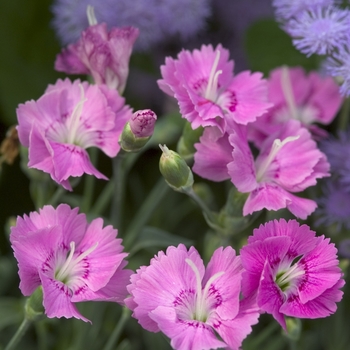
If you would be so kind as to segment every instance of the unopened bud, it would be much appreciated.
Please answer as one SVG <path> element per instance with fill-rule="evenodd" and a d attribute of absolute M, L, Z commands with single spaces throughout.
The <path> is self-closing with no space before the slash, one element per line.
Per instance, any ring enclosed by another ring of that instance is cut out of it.
<path fill-rule="evenodd" d="M 129 122 L 127 122 L 120 137 L 119 142 L 122 149 L 128 152 L 135 152 L 141 150 L 151 137 L 153 133 L 155 124 L 157 117 L 155 113 L 148 109 L 144 110 L 136 111 L 133 115 Z"/>
<path fill-rule="evenodd" d="M 192 187 L 193 183 L 193 175 L 191 170 L 186 163 L 179 154 L 173 151 L 168 149 L 166 145 L 159 145 L 163 153 L 160 159 L 159 167 L 162 174 L 169 186 L 178 191 L 184 192 Z"/>
<path fill-rule="evenodd" d="M 135 112 L 132 117 L 130 121 L 130 127 L 134 135 L 139 138 L 148 137 L 152 136 L 154 129 L 155 123 L 157 119 L 156 115 L 153 111 L 149 109 L 144 109 L 146 110 L 140 110 Z"/>

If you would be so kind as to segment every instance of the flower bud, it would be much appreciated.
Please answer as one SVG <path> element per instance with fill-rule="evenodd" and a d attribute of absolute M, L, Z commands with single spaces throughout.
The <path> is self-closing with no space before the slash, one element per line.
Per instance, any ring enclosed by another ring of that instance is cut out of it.
<path fill-rule="evenodd" d="M 132 117 L 130 121 L 130 127 L 134 135 L 139 138 L 152 136 L 154 129 L 155 123 L 157 119 L 156 115 L 153 111 L 149 109 L 144 109 L 146 110 L 140 110 L 135 112 Z"/>
<path fill-rule="evenodd" d="M 132 118 L 126 124 L 120 137 L 119 142 L 122 149 L 128 152 L 135 152 L 141 150 L 151 137 L 153 133 L 155 124 L 157 117 L 155 113 L 148 109 L 144 110 L 137 111 L 133 114 Z"/>
<path fill-rule="evenodd" d="M 159 145 L 163 153 L 160 159 L 159 167 L 162 174 L 169 186 L 176 190 L 181 192 L 185 192 L 192 187 L 193 183 L 193 175 L 191 170 L 186 163 L 179 154 L 175 152 L 168 149 L 166 145 Z"/>

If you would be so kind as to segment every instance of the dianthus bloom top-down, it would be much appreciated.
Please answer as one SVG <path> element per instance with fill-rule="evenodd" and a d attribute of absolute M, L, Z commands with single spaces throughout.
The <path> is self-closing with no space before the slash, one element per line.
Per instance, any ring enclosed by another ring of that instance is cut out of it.
<path fill-rule="evenodd" d="M 203 126 L 216 126 L 224 133 L 231 123 L 245 124 L 255 121 L 257 117 L 262 115 L 272 104 L 267 101 L 267 83 L 262 78 L 262 73 L 257 72 L 252 74 L 247 70 L 237 75 L 233 76 L 233 61 L 228 61 L 230 53 L 219 44 L 215 49 L 210 45 L 203 45 L 200 50 L 195 50 L 191 52 L 184 50 L 178 54 L 177 60 L 167 56 L 165 65 L 161 66 L 161 72 L 163 79 L 158 80 L 158 85 L 165 93 L 176 98 L 178 102 L 182 116 L 190 122 L 193 129 Z"/>
<path fill-rule="evenodd" d="M 86 148 L 97 147 L 110 157 L 115 157 L 120 149 L 118 140 L 125 124 L 132 116 L 131 109 L 124 104 L 124 99 L 120 97 L 117 91 L 110 89 L 104 85 L 93 85 L 77 80 L 72 83 L 69 79 L 57 81 L 55 85 L 50 85 L 43 96 L 36 101 L 29 101 L 24 104 L 20 104 L 17 110 L 18 124 L 18 133 L 21 144 L 29 148 L 29 161 L 28 166 L 49 173 L 54 180 L 70 191 L 69 177 L 80 177 L 85 173 L 106 179 L 91 163 Z"/>
<path fill-rule="evenodd" d="M 251 332 L 251 325 L 257 323 L 258 315 L 256 306 L 251 299 L 240 300 L 242 266 L 239 258 L 231 247 L 216 249 L 206 269 L 202 260 L 193 246 L 188 251 L 183 244 L 177 247 L 169 247 L 165 253 L 161 251 L 151 261 L 149 266 L 142 266 L 131 278 L 131 284 L 127 287 L 132 296 L 125 300 L 126 305 L 133 311 L 133 315 L 145 329 L 154 332 L 161 331 L 171 339 L 171 346 L 175 349 L 190 350 L 215 349 L 224 347 L 230 349 L 239 349 L 243 339 Z M 218 339 L 215 333 L 219 335 L 222 340 Z"/>
<path fill-rule="evenodd" d="M 250 138 L 258 145 L 269 135 L 277 131 L 281 128 L 281 124 L 291 119 L 299 120 L 312 133 L 314 137 L 318 138 L 327 136 L 327 132 L 313 123 L 318 123 L 326 125 L 331 123 L 335 117 L 342 103 L 343 99 L 339 91 L 339 87 L 331 77 L 324 77 L 314 71 L 307 74 L 302 67 L 289 67 L 285 66 L 274 69 L 270 74 L 268 81 L 268 94 L 269 100 L 275 105 L 266 113 L 257 119 L 255 123 L 249 124 L 251 134 Z"/>
<path fill-rule="evenodd" d="M 127 263 L 124 259 L 127 255 L 123 250 L 120 239 L 116 239 L 117 231 L 111 226 L 103 227 L 102 219 L 95 219 L 89 225 L 84 214 L 78 214 L 78 208 L 72 209 L 67 204 L 61 204 L 56 209 L 51 206 L 46 206 L 38 212 L 33 212 L 28 216 L 18 217 L 16 225 L 11 228 L 10 239 L 15 256 L 18 262 L 21 292 L 26 296 L 31 295 L 38 287 L 42 285 L 43 297 L 43 304 L 46 315 L 50 318 L 57 317 L 76 318 L 89 321 L 80 314 L 74 303 L 88 300 L 113 301 L 123 304 L 123 300 L 127 294 L 126 288 L 132 271 L 123 269 Z"/>
<path fill-rule="evenodd" d="M 317 206 L 315 201 L 295 196 L 292 192 L 300 192 L 311 186 L 315 185 L 318 178 L 329 176 L 329 164 L 325 156 L 318 148 L 307 129 L 301 126 L 300 122 L 295 120 L 289 120 L 281 126 L 280 130 L 268 137 L 262 144 L 258 157 L 254 160 L 253 155 L 248 143 L 246 129 L 242 126 L 236 127 L 231 133 L 219 138 L 215 135 L 215 129 L 207 129 L 196 146 L 195 161 L 193 171 L 205 178 L 215 181 L 230 179 L 240 192 L 249 194 L 243 208 L 243 215 L 245 216 L 261 209 L 276 210 L 286 208 L 292 212 L 296 217 L 304 219 L 314 211 Z"/>
<path fill-rule="evenodd" d="M 129 61 L 133 45 L 139 34 L 139 30 L 133 27 L 113 28 L 108 32 L 106 23 L 102 23 L 89 26 L 86 30 L 82 32 L 80 39 L 75 43 L 70 45 L 57 56 L 55 64 L 55 69 L 70 74 L 91 74 L 96 84 L 105 84 L 109 87 L 117 90 L 121 94 L 124 90 L 129 71 Z"/>
<path fill-rule="evenodd" d="M 311 231 L 307 225 L 300 226 L 298 222 L 294 220 L 286 221 L 282 219 L 269 222 L 254 230 L 254 235 L 248 238 L 248 244 L 241 249 L 242 264 L 245 269 L 242 282 L 242 292 L 245 297 L 256 295 L 258 305 L 262 311 L 269 313 L 286 329 L 284 315 L 301 318 L 320 318 L 328 316 L 336 311 L 336 303 L 341 300 L 343 292 L 339 290 L 344 284 L 334 244 L 330 244 L 328 239 L 323 236 L 317 237 L 314 231 Z"/>

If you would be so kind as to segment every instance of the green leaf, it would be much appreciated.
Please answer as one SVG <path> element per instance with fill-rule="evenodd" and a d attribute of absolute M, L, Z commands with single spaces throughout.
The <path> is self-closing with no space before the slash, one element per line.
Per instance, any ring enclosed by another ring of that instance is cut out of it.
<path fill-rule="evenodd" d="M 303 66 L 306 70 L 317 69 L 320 58 L 316 56 L 307 57 L 294 48 L 291 37 L 282 30 L 274 20 L 265 19 L 256 22 L 247 30 L 245 41 L 246 51 L 248 55 L 248 60 L 251 68 L 255 71 L 260 71 L 267 75 L 273 69 L 282 65 L 293 66 Z"/>
<path fill-rule="evenodd" d="M 145 248 L 154 247 L 164 248 L 172 245 L 176 246 L 181 243 L 187 246 L 193 245 L 193 241 L 180 236 L 174 235 L 164 230 L 154 227 L 145 227 L 140 234 L 138 242 L 134 245 L 130 252 L 130 256 L 134 254 L 138 251 Z"/>

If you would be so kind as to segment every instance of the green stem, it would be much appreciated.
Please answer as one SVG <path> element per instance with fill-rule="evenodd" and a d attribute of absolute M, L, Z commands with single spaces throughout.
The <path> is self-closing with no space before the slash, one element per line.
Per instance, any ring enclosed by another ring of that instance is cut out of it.
<path fill-rule="evenodd" d="M 113 193 L 110 219 L 111 217 L 111 222 L 114 227 L 121 228 L 121 219 L 123 216 L 123 207 L 124 189 L 125 175 L 124 166 L 125 152 L 121 150 L 119 154 L 114 158 L 112 162 L 113 166 L 113 177 L 114 189 Z"/>
<path fill-rule="evenodd" d="M 25 317 L 17 331 L 12 338 L 6 347 L 5 350 L 9 350 L 14 349 L 17 344 L 21 339 L 27 330 L 30 324 L 31 324 L 31 320 Z"/>
<path fill-rule="evenodd" d="M 205 213 L 210 217 L 212 214 L 212 212 L 208 207 L 202 200 L 194 191 L 192 187 L 190 189 L 185 191 L 184 193 L 188 195 L 190 197 L 197 203 L 204 213 Z"/>
<path fill-rule="evenodd" d="M 55 192 L 50 199 L 47 204 L 51 204 L 49 205 L 55 206 L 57 205 L 61 196 L 65 193 L 65 189 L 61 186 L 57 188 Z"/>
<path fill-rule="evenodd" d="M 143 203 L 135 216 L 126 233 L 123 241 L 124 245 L 126 251 L 129 251 L 133 245 L 134 242 L 144 225 L 145 225 L 156 208 L 163 199 L 165 195 L 168 191 L 169 187 L 162 177 L 160 178 L 157 184 L 153 188 L 151 192 Z"/>
<path fill-rule="evenodd" d="M 83 201 L 81 207 L 82 212 L 83 212 L 87 213 L 90 209 L 93 198 L 94 191 L 96 180 L 95 176 L 86 176 L 85 179 L 83 198 Z M 89 153 L 90 153 L 90 157 L 91 161 L 92 164 L 96 165 L 98 158 L 98 149 L 96 148 L 92 148 Z"/>
<path fill-rule="evenodd" d="M 121 316 L 108 341 L 103 350 L 112 350 L 117 342 L 124 327 L 130 316 L 130 310 L 125 307 L 124 306 Z"/>

